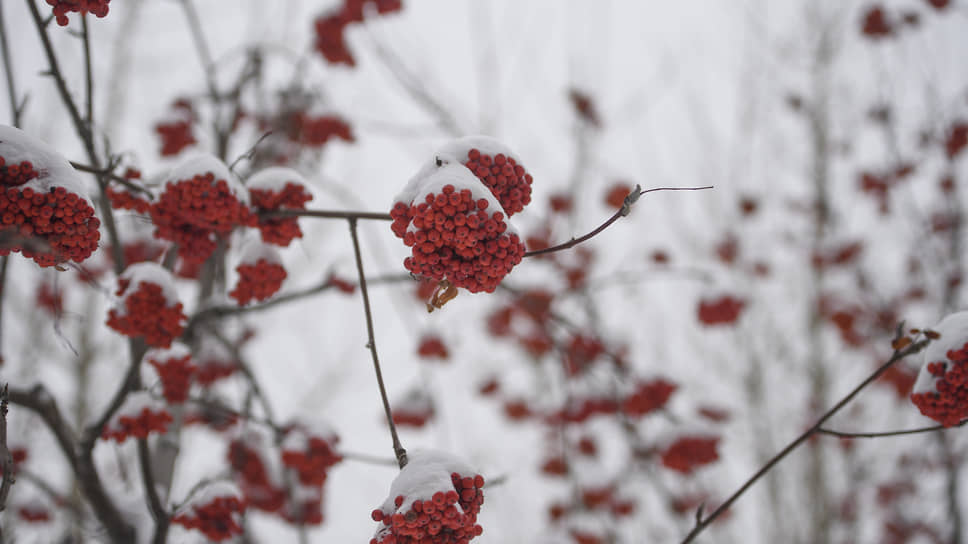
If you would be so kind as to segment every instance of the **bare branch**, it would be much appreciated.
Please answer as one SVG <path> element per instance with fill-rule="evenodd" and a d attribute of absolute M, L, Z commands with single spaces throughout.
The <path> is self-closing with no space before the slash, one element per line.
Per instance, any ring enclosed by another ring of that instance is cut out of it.
<path fill-rule="evenodd" d="M 401 470 L 407 463 L 407 454 L 399 439 L 393 419 L 391 410 L 383 379 L 375 341 L 372 315 L 358 237 L 356 219 L 350 219 L 349 224 L 354 250 L 360 288 L 364 305 L 368 339 L 367 346 L 370 350 L 388 425 L 390 430 L 395 454 Z"/>
<path fill-rule="evenodd" d="M 348 211 L 316 210 L 273 210 L 275 211 L 261 213 L 260 217 L 270 218 L 281 217 L 307 217 L 354 220 L 370 220 L 391 221 L 393 220 L 389 213 Z"/>
<path fill-rule="evenodd" d="M 816 423 L 800 435 L 763 465 L 755 474 L 748 479 L 724 502 L 709 515 L 697 521 L 693 528 L 683 540 L 681 544 L 686 544 L 693 541 L 703 530 L 725 511 L 756 482 L 784 458 L 821 429 L 823 424 L 850 402 L 857 394 L 876 379 L 898 361 L 923 349 L 931 340 L 924 339 L 909 345 L 901 350 L 895 350 L 891 358 L 858 385 L 818 419 Z"/>
<path fill-rule="evenodd" d="M 554 246 L 538 250 L 530 251 L 525 253 L 523 257 L 533 257 L 551 253 L 571 248 L 597 235 L 603 231 L 614 222 L 630 213 L 631 207 L 643 194 L 659 191 L 701 190 L 714 188 L 712 186 L 694 187 L 666 187 L 649 189 L 642 192 L 638 184 L 634 190 L 626 197 L 621 208 L 597 228 L 585 235 Z"/>
<path fill-rule="evenodd" d="M 21 118 L 23 111 L 23 104 L 18 105 L 16 88 L 14 76 L 14 68 L 12 64 L 10 52 L 7 38 L 6 27 L 3 12 L 3 6 L 0 4 L 0 55 L 2 55 L 3 64 L 6 77 L 7 89 L 11 112 L 11 125 L 19 128 L 21 124 Z"/>
<path fill-rule="evenodd" d="M 0 463 L 3 473 L 0 485 L 0 512 L 4 511 L 6 506 L 6 501 L 11 487 L 16 480 L 14 472 L 14 464 L 12 455 L 8 447 L 7 440 L 7 427 L 8 399 L 9 393 L 8 388 L 8 384 L 4 384 L 3 388 L 0 392 Z"/>
<path fill-rule="evenodd" d="M 844 438 L 874 438 L 909 435 L 934 432 L 961 427 L 968 424 L 968 418 L 954 425 L 947 427 L 943 425 L 937 425 L 919 428 L 904 430 L 876 432 L 848 432 L 833 430 L 825 428 L 819 428 L 816 432 L 820 434 L 824 434 Z"/>

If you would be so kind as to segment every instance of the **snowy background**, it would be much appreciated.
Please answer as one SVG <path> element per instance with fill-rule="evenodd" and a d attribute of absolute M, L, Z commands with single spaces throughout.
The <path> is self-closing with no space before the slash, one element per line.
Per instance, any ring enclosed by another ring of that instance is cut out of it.
<path fill-rule="evenodd" d="M 715 185 L 715 190 L 645 194 L 629 215 L 587 244 L 596 254 L 586 291 L 556 299 L 555 310 L 626 351 L 634 376 L 666 378 L 679 386 L 665 412 L 642 421 L 637 433 L 651 444 L 697 430 L 720 436 L 719 461 L 686 477 L 646 462 L 625 477 L 630 445 L 618 425 L 606 419 L 586 424 L 601 446 L 599 461 L 581 469 L 576 479 L 594 484 L 621 477 L 622 495 L 638 499 L 636 515 L 611 527 L 616 542 L 673 542 L 686 535 L 694 519 L 669 512 L 669 496 L 708 491 L 714 505 L 890 354 L 886 327 L 858 327 L 862 347 L 847 346 L 837 326 L 812 323 L 821 291 L 838 292 L 844 302 L 873 309 L 917 283 L 930 296 L 899 307 L 909 326 L 930 326 L 963 303 L 943 288 L 948 270 L 959 268 L 931 237 L 930 212 L 946 203 L 936 192 L 937 178 L 950 170 L 963 188 L 968 161 L 947 163 L 940 145 L 922 146 L 920 133 L 937 143 L 954 120 L 968 116 L 968 3 L 956 0 L 942 13 L 921 0 L 884 1 L 889 13 L 917 12 L 921 22 L 886 40 L 869 40 L 860 31 L 869 0 L 609 1 L 406 0 L 402 12 L 373 19 L 347 32 L 356 68 L 329 65 L 311 49 L 314 18 L 333 6 L 326 1 L 197 0 L 197 8 L 221 81 L 233 81 L 250 46 L 266 50 L 266 88 L 281 87 L 295 75 L 320 98 L 316 111 L 333 111 L 351 123 L 356 142 L 331 142 L 316 160 L 301 169 L 315 196 L 309 207 L 385 212 L 411 175 L 448 139 L 467 134 L 491 134 L 515 150 L 534 177 L 533 204 L 513 220 L 527 234 L 547 223 L 551 194 L 572 194 L 575 213 L 551 221 L 553 242 L 590 231 L 612 213 L 603 196 L 617 181 L 652 188 Z M 489 337 L 484 320 L 510 294 L 463 294 L 429 315 L 407 281 L 371 286 L 377 342 L 392 403 L 416 389 L 433 397 L 437 415 L 423 430 L 401 429 L 406 448 L 434 448 L 454 453 L 503 483 L 485 491 L 481 543 L 566 542 L 550 532 L 547 507 L 573 485 L 541 476 L 552 428 L 539 422 L 509 423 L 498 401 L 477 395 L 481 382 L 499 374 L 504 395 L 552 407 L 567 395 L 547 362 L 533 364 L 514 344 Z M 392 461 L 393 454 L 375 383 L 359 296 L 331 291 L 242 318 L 257 334 L 244 352 L 280 419 L 324 420 L 339 434 L 341 450 Z M 206 82 L 178 1 L 115 0 L 106 19 L 91 19 L 97 132 L 149 178 L 178 162 L 160 157 L 154 127 L 177 96 L 204 97 Z M 14 384 L 45 383 L 74 417 L 76 352 L 93 353 L 88 414 L 96 414 L 113 392 L 126 366 L 124 340 L 103 325 L 114 281 L 103 280 L 102 289 L 67 289 L 64 316 L 54 320 L 33 307 L 34 290 L 41 282 L 80 283 L 15 256 L 10 259 L 4 306 L 2 380 Z M 905 477 L 918 485 L 903 498 L 905 515 L 948 534 L 946 451 L 960 461 L 968 444 L 956 429 L 944 443 L 931 434 L 855 442 L 848 452 L 833 437 L 820 437 L 831 542 L 887 542 L 885 525 L 896 514 L 877 499 L 879 487 Z M 731 517 L 699 539 L 706 542 L 816 542 L 811 505 L 810 450 L 804 447 L 732 508 Z M 3 3 L 18 90 L 28 98 L 22 127 L 76 161 L 85 156 L 45 69 L 47 64 L 23 2 Z M 376 527 L 369 515 L 385 498 L 396 467 L 347 459 L 329 473 L 323 526 L 307 530 L 308 542 L 367 542 Z M 353 250 L 345 221 L 302 219 L 304 237 L 281 253 L 289 275 L 283 291 L 314 285 L 330 273 L 354 280 Z M 889 387 L 876 384 L 829 426 L 844 430 L 881 431 L 932 424 Z M 187 430 L 171 497 L 183 497 L 196 481 L 225 467 L 224 441 L 210 431 Z M 37 453 L 53 442 L 33 417 L 12 408 L 11 441 L 30 445 L 29 468 L 69 491 L 70 476 L 59 455 Z M 372 277 L 402 274 L 407 251 L 383 221 L 360 223 L 365 268 Z M 148 524 L 135 473 L 119 474 L 119 462 L 135 460 L 135 446 L 103 443 L 95 450 L 109 488 L 130 500 L 131 515 Z M 823 103 L 829 140 L 824 164 L 833 216 L 818 239 L 810 210 L 818 167 L 809 112 Z M 891 191 L 889 215 L 858 188 L 859 172 L 886 170 L 909 158 L 917 163 L 911 178 Z M 726 293 L 748 302 L 736 326 L 706 327 L 695 317 L 698 300 Z M 857 261 L 816 278 L 810 259 L 816 239 L 825 247 L 862 239 L 864 250 Z M 73 92 L 83 89 L 82 52 L 77 38 L 53 24 L 50 31 Z M 566 287 L 547 263 L 526 259 L 505 281 L 516 289 Z M 297 541 L 293 528 L 256 513 L 250 518 L 256 541 Z M 441 336 L 452 354 L 443 365 L 419 359 L 416 344 L 428 332 Z M 598 129 L 578 120 L 568 94 L 572 88 L 591 96 L 602 122 Z M 22 529 L 23 542 L 47 542 L 66 519 Z M 893 139 L 870 120 L 869 111 L 878 104 L 891 105 Z M 715 250 L 730 233 L 740 242 L 738 260 L 726 264 Z M 229 158 L 245 152 L 260 136 L 251 126 L 233 140 Z M 716 424 L 696 415 L 703 405 L 726 410 L 730 420 Z M 39 495 L 28 483 L 17 482 L 10 503 Z M 242 380 L 223 385 L 228 398 L 245 396 Z M 968 481 L 956 471 L 962 508 L 968 508 Z M 747 218 L 737 203 L 755 198 L 759 210 Z M 211 149 L 211 135 L 199 129 L 197 150 Z M 659 249 L 672 258 L 665 266 L 649 258 Z M 822 399 L 814 396 L 818 364 L 822 369 Z M 594 517 L 574 522 L 604 531 Z M 912 257 L 924 265 L 916 277 L 908 265 Z M 758 263 L 768 265 L 769 275 L 750 273 Z M 924 534 L 897 542 L 930 542 Z M 186 283 L 183 300 L 194 300 Z"/>

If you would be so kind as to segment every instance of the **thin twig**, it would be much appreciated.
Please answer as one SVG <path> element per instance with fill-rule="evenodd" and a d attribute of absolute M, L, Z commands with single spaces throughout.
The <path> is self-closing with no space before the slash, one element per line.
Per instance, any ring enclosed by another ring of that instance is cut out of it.
<path fill-rule="evenodd" d="M 0 464 L 2 464 L 2 483 L 0 483 L 0 512 L 5 511 L 7 498 L 12 485 L 15 483 L 16 479 L 14 472 L 14 463 L 12 455 L 8 447 L 7 440 L 7 427 L 8 399 L 9 395 L 8 384 L 5 384 L 0 392 Z"/>
<path fill-rule="evenodd" d="M 394 466 L 399 465 L 396 459 L 381 457 L 366 454 L 351 452 L 346 452 L 341 450 L 337 453 L 342 459 L 347 460 L 360 462 L 368 464 Z"/>
<path fill-rule="evenodd" d="M 89 135 L 93 130 L 93 74 L 91 58 L 90 37 L 87 13 L 82 11 L 81 15 L 82 29 L 82 39 L 84 54 L 85 82 L 85 105 L 86 119 Z"/>
<path fill-rule="evenodd" d="M 150 198 L 152 195 L 149 190 L 134 183 L 130 180 L 114 173 L 113 167 L 107 168 L 97 168 L 84 164 L 73 161 L 70 161 L 71 166 L 76 170 L 88 173 L 94 174 L 99 177 L 103 177 L 120 184 L 133 191 L 141 193 Z"/>
<path fill-rule="evenodd" d="M 603 231 L 614 222 L 630 213 L 631 207 L 638 199 L 639 197 L 648 193 L 659 191 L 689 191 L 710 189 L 714 186 L 692 187 L 669 187 L 655 188 L 642 191 L 639 185 L 626 197 L 621 208 L 597 228 L 585 235 L 554 246 L 538 250 L 530 251 L 525 253 L 523 257 L 532 257 L 568 249 L 577 245 L 597 235 Z"/>
<path fill-rule="evenodd" d="M 207 44 L 205 41 L 199 17 L 191 0 L 182 0 L 182 4 L 189 26 L 191 36 L 197 52 L 202 63 L 202 67 L 208 89 L 210 96 L 214 103 L 218 102 L 219 95 L 214 78 L 214 64 L 213 59 Z"/>
<path fill-rule="evenodd" d="M 3 350 L 2 335 L 3 327 L 2 328 L 4 300 L 6 289 L 6 283 L 9 255 L 5 255 L 0 258 L 0 364 L 3 364 Z"/>
<path fill-rule="evenodd" d="M 816 433 L 846 438 L 873 438 L 909 435 L 933 432 L 956 428 L 964 426 L 968 423 L 968 419 L 966 419 L 952 426 L 937 425 L 919 428 L 904 430 L 877 432 L 847 432 L 821 428 L 817 429 Z"/>
<path fill-rule="evenodd" d="M 818 419 L 816 423 L 801 434 L 767 462 L 752 476 L 748 479 L 724 502 L 706 517 L 698 516 L 694 527 L 683 540 L 681 544 L 686 544 L 693 541 L 703 530 L 725 511 L 756 482 L 784 458 L 821 429 L 824 423 L 837 413 L 854 398 L 857 394 L 876 379 L 898 361 L 923 349 L 930 342 L 928 338 L 913 343 L 901 350 L 895 350 L 891 358 L 858 385 Z M 903 328 L 899 326 L 897 331 L 901 332 Z"/>
<path fill-rule="evenodd" d="M 14 68 L 12 64 L 10 52 L 8 43 L 2 3 L 0 1 L 0 54 L 2 57 L 6 78 L 8 96 L 11 112 L 11 125 L 19 128 L 21 123 L 22 105 L 18 105 L 16 88 L 14 76 Z"/>
<path fill-rule="evenodd" d="M 383 379 L 375 341 L 373 321 L 368 292 L 357 231 L 357 218 L 349 219 L 349 226 L 354 250 L 360 289 L 362 296 L 364 307 L 368 338 L 367 346 L 371 353 L 379 389 L 392 439 L 394 451 L 400 468 L 404 468 L 408 462 L 406 451 L 400 442 L 394 422 L 386 390 Z"/>
<path fill-rule="evenodd" d="M 358 219 L 369 220 L 392 221 L 393 219 L 389 213 L 351 211 L 316 210 L 275 210 L 275 211 L 260 213 L 260 217 L 270 218 L 285 217 L 307 217 L 354 220 Z"/>

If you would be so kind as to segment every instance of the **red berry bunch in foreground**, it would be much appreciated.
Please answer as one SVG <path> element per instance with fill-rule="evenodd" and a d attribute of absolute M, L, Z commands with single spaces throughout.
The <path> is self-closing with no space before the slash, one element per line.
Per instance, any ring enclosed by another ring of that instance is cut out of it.
<path fill-rule="evenodd" d="M 430 189 L 420 195 L 422 201 L 397 202 L 391 212 L 393 220 L 392 230 L 412 251 L 411 257 L 406 258 L 403 265 L 414 274 L 438 280 L 447 280 L 456 287 L 462 287 L 471 292 L 493 292 L 499 283 L 523 257 L 525 249 L 518 235 L 508 229 L 504 213 L 491 205 L 492 199 L 476 198 L 472 189 L 467 186 L 469 177 L 472 185 L 478 182 L 462 166 L 450 165 L 441 168 L 427 179 Z M 434 181 L 440 179 L 457 182 L 441 184 L 439 188 L 433 188 Z"/>
<path fill-rule="evenodd" d="M 171 518 L 171 522 L 200 532 L 211 541 L 220 542 L 228 540 L 242 534 L 241 515 L 245 509 L 245 502 L 240 500 L 234 490 L 227 489 L 231 486 L 220 486 L 218 490 L 211 490 L 206 494 L 206 498 L 193 501 L 188 512 L 178 513 Z"/>
<path fill-rule="evenodd" d="M 250 178 L 247 183 L 251 204 L 256 211 L 262 213 L 285 209 L 290 210 L 303 210 L 313 197 L 306 189 L 301 176 L 296 172 L 287 168 L 273 167 L 261 171 Z M 264 242 L 285 247 L 289 245 L 293 239 L 303 237 L 296 217 L 281 217 L 275 218 L 259 217 L 257 226 Z"/>
<path fill-rule="evenodd" d="M 390 497 L 382 506 L 372 512 L 372 519 L 383 524 L 369 544 L 466 544 L 484 531 L 476 522 L 483 500 L 484 478 L 450 455 L 437 452 L 416 452 L 411 456 L 410 461 L 401 471 L 391 486 Z"/>
<path fill-rule="evenodd" d="M 119 279 L 119 287 L 116 295 L 122 298 L 118 306 L 109 310 L 107 325 L 122 334 L 132 337 L 142 336 L 148 346 L 169 348 L 172 341 L 183 332 L 186 317 L 182 310 L 182 304 L 175 298 L 173 280 L 169 272 L 155 263 L 138 263 L 130 266 Z"/>
<path fill-rule="evenodd" d="M 515 159 L 498 152 L 493 156 L 483 153 L 475 147 L 467 151 L 467 161 L 463 164 L 487 186 L 498 200 L 509 217 L 522 210 L 531 200 L 533 178 Z"/>
<path fill-rule="evenodd" d="M 911 394 L 911 400 L 918 407 L 922 414 L 933 419 L 943 425 L 949 427 L 957 424 L 968 417 L 968 342 L 959 349 L 948 350 L 946 354 L 947 361 L 936 361 L 926 364 L 926 370 L 933 379 L 933 390 L 915 392 Z"/>
<path fill-rule="evenodd" d="M 185 350 L 173 350 L 169 352 L 154 351 L 147 354 L 145 358 L 158 374 L 162 387 L 162 394 L 169 403 L 177 404 L 184 403 L 187 399 L 193 375 L 197 368 L 191 363 L 191 355 Z"/>
<path fill-rule="evenodd" d="M 68 260 L 80 262 L 86 259 L 96 250 L 100 236 L 100 220 L 94 216 L 94 209 L 84 198 L 62 187 L 52 187 L 44 192 L 32 186 L 15 188 L 38 176 L 30 162 L 24 161 L 17 165 L 4 166 L 0 171 L 0 188 L 7 187 L 0 195 L 0 233 L 11 235 L 13 240 L 0 246 L 0 255 L 9 255 L 11 251 L 18 251 L 43 267 L 53 266 Z M 0 156 L 0 165 L 4 159 Z"/>
<path fill-rule="evenodd" d="M 239 280 L 229 296 L 237 300 L 240 305 L 245 305 L 254 300 L 263 301 L 269 298 L 279 290 L 288 273 L 280 263 L 268 259 L 262 258 L 254 263 L 243 263 L 235 267 L 239 275 Z"/>
<path fill-rule="evenodd" d="M 59 26 L 66 26 L 69 21 L 66 13 L 76 12 L 83 14 L 90 13 L 100 18 L 105 17 L 109 11 L 109 5 L 110 0 L 46 0 L 48 5 L 52 6 L 52 11 Z"/>
<path fill-rule="evenodd" d="M 172 415 L 162 406 L 152 399 L 148 391 L 139 391 L 128 396 L 117 412 L 102 430 L 101 437 L 106 440 L 114 440 L 120 443 L 125 441 L 128 437 L 145 438 L 152 432 L 164 433 L 173 419 Z"/>
<path fill-rule="evenodd" d="M 235 190 L 226 179 L 230 174 L 218 160 L 218 176 L 210 170 L 184 178 L 178 177 L 168 183 L 156 202 L 151 205 L 150 212 L 152 221 L 156 228 L 155 237 L 173 241 L 178 245 L 180 257 L 190 263 L 203 263 L 216 249 L 216 237 L 225 236 L 238 226 L 251 225 L 255 220 L 245 203 L 241 201 Z"/>

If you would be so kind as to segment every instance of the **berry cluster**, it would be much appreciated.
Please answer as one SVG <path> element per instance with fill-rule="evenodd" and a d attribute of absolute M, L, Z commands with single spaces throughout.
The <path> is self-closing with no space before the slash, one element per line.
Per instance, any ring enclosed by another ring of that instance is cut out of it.
<path fill-rule="evenodd" d="M 229 296 L 237 300 L 240 305 L 247 305 L 251 300 L 263 301 L 269 298 L 279 290 L 287 275 L 285 268 L 279 263 L 264 258 L 252 263 L 243 263 L 235 267 L 239 275 L 239 280 Z"/>
<path fill-rule="evenodd" d="M 197 368 L 192 364 L 190 354 L 177 354 L 149 353 L 146 357 L 147 361 L 156 370 L 162 385 L 162 394 L 168 402 L 175 404 L 184 403 L 187 399 L 193 375 Z"/>
<path fill-rule="evenodd" d="M 155 130 L 162 142 L 162 147 L 160 151 L 160 156 L 174 156 L 180 153 L 185 148 L 197 143 L 192 131 L 192 125 L 196 117 L 191 103 L 185 99 L 179 99 L 173 104 L 171 118 L 156 124 Z"/>
<path fill-rule="evenodd" d="M 166 289 L 167 285 L 164 276 L 156 273 L 155 281 L 139 278 L 137 272 L 145 270 L 150 267 L 163 271 L 156 263 L 139 263 L 130 267 L 119 279 L 119 288 L 115 295 L 122 297 L 120 307 L 109 310 L 107 325 L 124 335 L 132 337 L 142 336 L 148 346 L 169 348 L 172 341 L 182 333 L 186 317 L 182 310 L 182 303 L 172 300 L 171 294 Z M 166 278 L 170 281 L 170 275 Z"/>
<path fill-rule="evenodd" d="M 208 259 L 216 247 L 216 236 L 225 236 L 237 226 L 254 224 L 254 218 L 245 204 L 238 197 L 225 179 L 217 179 L 212 171 L 189 178 L 167 183 L 164 191 L 150 209 L 151 218 L 156 228 L 154 236 L 174 242 L 179 245 L 179 256 L 189 263 L 201 263 Z"/>
<path fill-rule="evenodd" d="M 329 468 L 341 461 L 342 457 L 335 451 L 334 447 L 339 438 L 332 437 L 328 439 L 316 436 L 310 436 L 305 441 L 305 447 L 298 449 L 283 449 L 281 455 L 282 464 L 295 470 L 301 484 L 319 486 L 325 483 Z"/>
<path fill-rule="evenodd" d="M 7 165 L 4 158 L 0 155 L 0 185 L 9 187 L 22 185 L 39 176 L 39 172 L 33 169 L 33 164 L 29 161 L 22 161 L 18 163 Z"/>
<path fill-rule="evenodd" d="M 409 247 L 413 247 L 411 257 L 405 259 L 404 266 L 414 274 L 440 280 L 448 280 L 452 285 L 464 288 L 471 292 L 493 292 L 500 282 L 523 257 L 525 248 L 517 234 L 510 231 L 501 211 L 488 212 L 489 200 L 485 198 L 474 199 L 472 189 L 466 188 L 458 191 L 454 184 L 446 183 L 438 190 L 428 191 L 420 204 L 397 202 L 391 212 L 393 232 Z M 464 180 L 465 172 L 453 171 L 460 166 L 445 166 L 439 171 L 457 180 Z"/>
<path fill-rule="evenodd" d="M 431 498 L 425 500 L 415 499 L 404 512 L 397 511 L 391 514 L 379 509 L 373 510 L 372 515 L 374 521 L 381 522 L 385 525 L 369 543 L 372 544 L 465 544 L 483 532 L 482 527 L 475 522 L 483 501 L 484 478 L 480 475 L 465 477 L 454 471 L 451 475 L 452 489 L 435 491 Z M 404 505 L 404 495 L 398 495 L 394 500 L 394 504 L 398 509 Z"/>
<path fill-rule="evenodd" d="M 926 391 L 917 391 L 911 394 L 911 400 L 919 409 L 922 414 L 933 419 L 946 427 L 953 426 L 968 418 L 968 342 L 959 349 L 948 350 L 946 354 L 948 361 L 936 361 L 926 364 L 926 370 L 933 379 L 933 389 Z"/>
<path fill-rule="evenodd" d="M 684 474 L 688 474 L 694 471 L 696 467 L 714 462 L 719 458 L 716 448 L 719 441 L 719 437 L 699 436 L 685 436 L 679 438 L 661 453 L 662 464 L 666 467 Z"/>
<path fill-rule="evenodd" d="M 508 217 L 522 210 L 531 200 L 533 178 L 515 159 L 498 152 L 493 156 L 483 153 L 475 147 L 467 151 L 467 159 L 464 165 L 487 186 L 500 203 Z"/>
<path fill-rule="evenodd" d="M 373 4 L 378 14 L 383 15 L 402 10 L 402 0 L 344 0 L 343 4 L 340 9 L 319 17 L 315 22 L 316 39 L 315 48 L 329 63 L 355 66 L 355 61 L 345 42 L 345 32 L 350 24 L 359 23 L 364 20 L 366 4 Z"/>
<path fill-rule="evenodd" d="M 624 400 L 622 406 L 624 413 L 633 416 L 642 416 L 662 408 L 668 401 L 673 392 L 677 389 L 676 385 L 661 379 L 657 379 L 652 381 L 640 383 L 634 392 Z"/>
<path fill-rule="evenodd" d="M 21 189 L 9 188 L 0 194 L 0 234 L 10 235 L 13 239 L 0 246 L 0 255 L 9 255 L 11 251 L 19 251 L 26 257 L 31 258 L 42 267 L 54 266 L 68 260 L 80 262 L 86 259 L 96 250 L 100 235 L 99 229 L 100 221 L 94 214 L 94 209 L 84 198 L 62 187 L 56 187 L 46 192 L 37 191 L 28 186 Z M 24 173 L 21 167 L 20 173 L 9 179 L 5 176 L 1 179 L 3 186 L 23 181 Z M 8 171 L 15 169 L 12 165 Z"/>
<path fill-rule="evenodd" d="M 206 503 L 193 505 L 190 512 L 173 515 L 170 522 L 183 526 L 188 529 L 194 529 L 204 534 L 210 541 L 221 542 L 244 533 L 239 519 L 246 506 L 237 496 L 216 496 Z"/>
<path fill-rule="evenodd" d="M 139 391 L 129 395 L 112 419 L 102 429 L 101 438 L 107 440 L 114 440 L 120 443 L 125 441 L 129 437 L 144 439 L 152 432 L 164 433 L 173 419 L 172 415 L 163 407 L 154 402 L 147 391 Z"/>
<path fill-rule="evenodd" d="M 256 211 L 262 213 L 284 209 L 305 210 L 306 203 L 313 198 L 301 183 L 294 181 L 287 181 L 280 191 L 271 187 L 258 184 L 258 174 L 249 181 L 249 193 L 251 204 Z M 289 245 L 293 239 L 303 237 L 296 217 L 259 217 L 257 224 L 264 242 L 285 247 Z"/>
<path fill-rule="evenodd" d="M 440 337 L 435 335 L 427 335 L 422 338 L 418 347 L 418 355 L 423 358 L 430 359 L 436 359 L 445 360 L 449 358 L 449 353 L 447 348 Z"/>
<path fill-rule="evenodd" d="M 125 188 L 116 189 L 110 186 L 106 190 L 106 194 L 110 202 L 112 208 L 122 210 L 131 210 L 143 214 L 147 214 L 150 208 L 150 202 Z"/>
<path fill-rule="evenodd" d="M 727 295 L 714 300 L 700 300 L 697 310 L 697 317 L 702 324 L 708 326 L 735 324 L 746 304 L 743 300 Z"/>
<path fill-rule="evenodd" d="M 339 116 L 331 115 L 311 116 L 304 112 L 298 112 L 291 115 L 289 129 L 289 139 L 309 147 L 321 147 L 325 145 L 333 138 L 338 138 L 346 142 L 354 142 L 355 138 L 349 124 Z"/>
<path fill-rule="evenodd" d="M 395 404 L 392 411 L 392 418 L 395 425 L 402 426 L 408 426 L 417 428 L 422 427 L 434 416 L 435 412 L 433 400 L 430 396 L 420 389 L 414 389 L 407 394 L 400 402 Z"/>
<path fill-rule="evenodd" d="M 235 478 L 240 486 L 248 506 L 267 512 L 275 512 L 281 509 L 285 503 L 286 495 L 282 489 L 271 481 L 270 477 L 259 451 L 249 446 L 248 441 L 240 439 L 235 439 L 230 442 L 227 455 L 229 463 L 235 474 Z"/>
<path fill-rule="evenodd" d="M 63 292 L 48 282 L 42 282 L 39 287 L 36 294 L 36 303 L 37 307 L 44 309 L 52 316 L 56 317 L 61 315 L 63 311 Z"/>
<path fill-rule="evenodd" d="M 110 0 L 46 0 L 48 5 L 52 6 L 52 11 L 59 26 L 66 26 L 69 22 L 67 14 L 73 12 L 84 14 L 91 13 L 100 18 L 105 17 L 109 11 L 109 5 Z"/>

